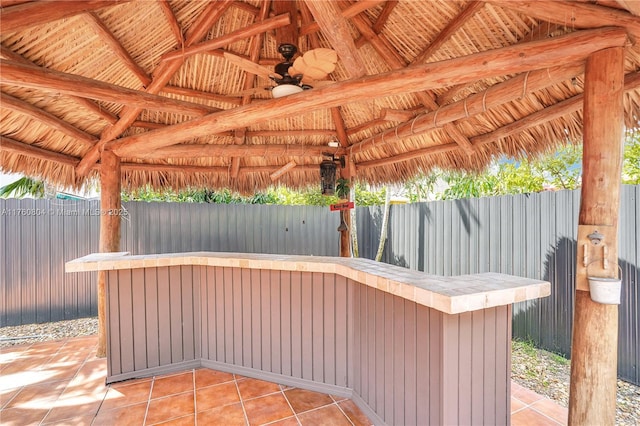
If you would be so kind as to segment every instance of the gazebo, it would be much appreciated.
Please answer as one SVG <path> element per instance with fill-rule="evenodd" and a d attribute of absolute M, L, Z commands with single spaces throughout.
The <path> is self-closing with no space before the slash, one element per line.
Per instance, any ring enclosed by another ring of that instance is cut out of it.
<path fill-rule="evenodd" d="M 604 259 L 588 272 L 605 278 L 617 275 L 617 221 L 623 129 L 639 126 L 640 116 L 640 3 L 632 0 L 562 1 L 420 1 L 416 0 L 304 1 L 272 0 L 44 1 L 0 0 L 1 64 L 0 170 L 36 176 L 60 187 L 78 187 L 99 178 L 103 213 L 101 217 L 100 251 L 119 251 L 121 187 L 228 188 L 247 193 L 278 184 L 297 188 L 321 184 L 321 165 L 337 169 L 341 178 L 376 184 L 398 182 L 434 168 L 480 170 L 500 155 L 520 157 L 546 152 L 560 144 L 584 143 L 583 181 L 579 225 L 578 257 L 569 424 L 613 424 L 615 415 L 617 306 L 591 301 L 584 258 Z M 342 254 L 349 256 L 347 231 L 342 235 Z M 98 286 L 104 290 L 105 274 L 101 272 Z"/>

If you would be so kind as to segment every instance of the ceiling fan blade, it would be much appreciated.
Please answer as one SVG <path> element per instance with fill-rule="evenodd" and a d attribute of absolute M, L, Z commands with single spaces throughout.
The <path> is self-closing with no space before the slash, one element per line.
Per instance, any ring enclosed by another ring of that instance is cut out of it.
<path fill-rule="evenodd" d="M 224 52 L 224 57 L 230 62 L 236 65 L 245 71 L 268 79 L 272 76 L 279 78 L 283 77 L 272 71 L 267 68 L 253 62 L 249 60 L 236 55 L 232 54 L 228 52 Z"/>
<path fill-rule="evenodd" d="M 330 73 L 334 71 L 337 60 L 337 55 L 335 51 L 331 49 L 321 48 L 311 50 L 300 56 L 295 60 L 289 72 L 289 75 L 302 74 L 307 78 L 318 80 L 325 78 Z"/>

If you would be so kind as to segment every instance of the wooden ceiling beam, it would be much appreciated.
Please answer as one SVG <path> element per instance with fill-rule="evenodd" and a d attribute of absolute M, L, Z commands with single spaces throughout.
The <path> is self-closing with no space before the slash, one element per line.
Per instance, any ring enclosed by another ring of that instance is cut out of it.
<path fill-rule="evenodd" d="M 162 56 L 161 61 L 168 61 L 183 60 L 196 54 L 203 53 L 220 48 L 239 41 L 243 41 L 250 37 L 270 31 L 289 24 L 290 18 L 288 14 L 285 14 L 269 18 L 232 32 L 211 40 L 206 41 L 187 47 L 175 50 L 167 53 Z"/>
<path fill-rule="evenodd" d="M 97 142 L 97 138 L 73 126 L 65 121 L 46 111 L 31 104 L 14 97 L 3 92 L 0 92 L 0 108 L 6 108 L 21 113 L 42 123 L 76 140 L 87 148 L 92 146 Z"/>
<path fill-rule="evenodd" d="M 471 140 L 474 146 L 478 146 L 489 143 L 495 142 L 500 139 L 525 131 L 531 128 L 581 110 L 583 106 L 583 94 L 579 94 L 549 107 L 531 114 L 521 119 L 508 124 L 492 132 L 472 137 Z M 421 157 L 453 151 L 459 148 L 456 144 L 450 143 L 407 152 L 396 156 L 395 156 L 363 162 L 356 165 L 357 169 L 362 169 L 387 165 Z M 624 90 L 627 91 L 637 90 L 640 86 L 640 72 L 626 74 L 625 79 Z"/>
<path fill-rule="evenodd" d="M 272 2 L 266 1 L 267 4 L 271 3 L 273 10 L 276 15 L 286 15 L 290 16 L 290 23 L 275 30 L 276 47 L 284 43 L 292 44 L 297 46 L 299 41 L 298 20 L 298 8 L 295 0 L 276 0 Z"/>
<path fill-rule="evenodd" d="M 101 1 L 97 0 L 79 1 L 40 1 L 25 3 L 8 7 L 3 7 L 0 13 L 0 19 L 2 23 L 1 30 L 2 34 L 6 34 L 70 17 L 87 12 L 124 3 L 132 0 L 111 0 Z"/>
<path fill-rule="evenodd" d="M 336 2 L 328 1 L 306 0 L 305 3 L 316 21 L 319 25 L 325 37 L 336 52 L 342 64 L 351 78 L 357 78 L 367 75 L 366 68 L 360 57 L 351 34 L 346 18 L 342 15 L 341 11 Z"/>
<path fill-rule="evenodd" d="M 240 105 L 242 101 L 241 97 L 230 96 L 204 91 L 192 89 L 169 85 L 166 85 L 160 92 L 188 97 L 198 98 L 199 99 L 236 105 Z"/>
<path fill-rule="evenodd" d="M 411 63 L 423 63 L 428 60 L 431 56 L 463 26 L 484 6 L 484 2 L 480 1 L 473 1 L 468 3 L 460 13 L 452 20 L 444 28 L 434 39 Z"/>
<path fill-rule="evenodd" d="M 69 96 L 69 98 L 86 108 L 106 121 L 110 123 L 115 123 L 118 119 L 115 115 L 106 110 L 92 100 L 87 99 L 75 96 Z M 16 62 L 17 63 L 33 66 L 37 66 L 36 64 L 9 49 L 4 46 L 0 46 L 0 58 Z"/>
<path fill-rule="evenodd" d="M 82 97 L 132 106 L 137 108 L 200 116 L 209 112 L 219 111 L 219 109 L 199 104 L 164 97 L 80 76 L 34 66 L 24 65 L 9 61 L 0 58 L 0 83 L 21 87 L 25 87 Z"/>
<path fill-rule="evenodd" d="M 93 148 L 87 152 L 76 169 L 77 176 L 81 177 L 86 176 L 99 159 L 105 144 L 122 134 L 137 118 L 143 108 L 125 106 L 121 113 L 119 121 L 108 127 L 102 133 L 99 141 Z M 207 34 L 212 26 L 227 10 L 233 4 L 233 0 L 219 0 L 208 4 L 193 25 L 186 32 L 184 45 L 187 47 L 197 42 Z M 154 70 L 153 80 L 145 90 L 150 94 L 158 94 L 182 65 L 183 61 L 179 59 L 171 62 L 163 62 Z"/>
<path fill-rule="evenodd" d="M 523 39 L 513 46 L 539 40 L 547 39 L 556 31 L 561 27 L 560 25 L 547 22 L 543 22 L 531 29 L 526 36 L 522 38 Z M 468 88 L 468 84 L 461 84 L 449 87 L 446 91 L 437 97 L 437 102 L 442 105 L 448 103 L 462 92 Z"/>
<path fill-rule="evenodd" d="M 386 1 L 387 0 L 360 0 L 340 12 L 337 16 L 341 16 L 344 18 L 349 19 L 361 13 Z M 320 31 L 320 26 L 318 22 L 312 22 L 302 25 L 299 32 L 300 36 L 308 35 Z"/>
<path fill-rule="evenodd" d="M 636 40 L 640 40 L 640 19 L 632 14 L 622 10 L 585 3 L 543 0 L 528 1 L 510 0 L 483 0 L 500 7 L 519 12 L 525 15 L 566 26 L 571 28 L 584 29 L 600 28 L 607 26 L 624 27 Z"/>
<path fill-rule="evenodd" d="M 582 109 L 583 103 L 583 94 L 579 94 L 556 104 L 545 108 L 504 126 L 491 132 L 476 136 L 471 138 L 471 142 L 476 146 L 493 142 L 498 140 L 521 132 L 528 129 L 572 113 Z M 640 89 L 640 72 L 636 72 L 625 75 L 624 92 Z"/>
<path fill-rule="evenodd" d="M 193 174 L 197 173 L 204 174 L 227 174 L 229 171 L 227 166 L 202 166 L 184 165 L 162 164 L 121 163 L 121 170 L 124 172 L 131 172 L 135 171 L 140 172 L 176 173 Z M 254 173 L 258 173 L 271 174 L 277 171 L 283 166 L 257 166 L 255 167 L 244 167 L 239 170 L 239 175 Z M 318 172 L 318 165 L 297 165 L 294 171 L 304 172 Z"/>
<path fill-rule="evenodd" d="M 385 3 L 372 28 L 376 34 L 380 34 L 391 14 L 399 2 L 398 0 L 387 0 Z"/>
<path fill-rule="evenodd" d="M 522 97 L 531 91 L 535 91 L 570 79 L 584 71 L 584 64 L 580 62 L 564 66 L 527 72 L 495 85 L 482 92 L 470 96 L 466 99 L 442 106 L 438 110 L 419 115 L 409 121 L 384 131 L 372 137 L 365 139 L 349 148 L 349 153 L 357 153 L 396 141 L 402 138 L 408 137 L 432 130 L 447 123 L 481 114 L 486 111 Z"/>
<path fill-rule="evenodd" d="M 121 155 L 136 152 L 143 147 L 148 150 L 176 144 L 194 138 L 297 114 L 302 110 L 307 112 L 339 106 L 349 102 L 364 101 L 381 97 L 410 92 L 430 90 L 451 84 L 466 83 L 481 79 L 524 72 L 537 69 L 545 69 L 558 63 L 573 63 L 582 59 L 591 52 L 614 46 L 627 44 L 627 31 L 619 28 L 603 28 L 577 32 L 543 41 L 539 41 L 482 52 L 465 57 L 413 66 L 401 70 L 353 79 L 289 96 L 219 112 L 203 117 L 139 135 L 122 138 L 112 143 L 115 151 Z"/>
<path fill-rule="evenodd" d="M 137 77 L 144 86 L 148 85 L 151 81 L 151 78 L 147 75 L 146 71 L 139 66 L 110 30 L 106 26 L 94 13 L 86 13 L 82 15 L 84 19 L 95 32 L 98 36 L 109 48 L 127 69 Z"/>
<path fill-rule="evenodd" d="M 397 70 L 407 67 L 403 58 L 399 56 L 395 50 L 391 48 L 385 37 L 376 34 L 371 27 L 368 18 L 361 16 L 355 16 L 352 20 L 356 27 L 367 39 L 388 65 L 393 69 Z M 473 154 L 473 147 L 471 143 L 461 130 L 453 123 L 445 123 L 444 129 L 463 149 L 468 154 Z M 437 110 L 439 106 L 431 97 L 430 93 L 422 92 L 414 93 L 422 105 L 433 110 Z"/>
<path fill-rule="evenodd" d="M 180 26 L 168 0 L 159 0 L 158 3 L 174 36 L 176 43 L 180 46 L 184 46 L 184 36 L 180 27 Z"/>
<path fill-rule="evenodd" d="M 79 158 L 41 148 L 28 144 L 0 135 L 0 152 L 10 153 L 23 155 L 41 160 L 50 161 L 69 166 L 75 167 L 80 162 Z"/>
<path fill-rule="evenodd" d="M 223 144 L 180 144 L 151 151 L 144 151 L 131 156 L 131 158 L 144 159 L 181 158 L 227 157 L 244 157 L 248 156 L 269 157 L 291 157 L 320 156 L 329 149 L 327 146 L 315 146 L 291 144 L 231 144 L 227 145 Z"/>

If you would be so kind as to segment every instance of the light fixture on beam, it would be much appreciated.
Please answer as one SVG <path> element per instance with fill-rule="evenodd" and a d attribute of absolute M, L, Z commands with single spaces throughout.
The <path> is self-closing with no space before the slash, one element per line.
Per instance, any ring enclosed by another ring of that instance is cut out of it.
<path fill-rule="evenodd" d="M 271 180 L 274 181 L 276 180 L 283 175 L 297 166 L 297 165 L 294 161 L 290 161 L 290 162 L 286 164 L 279 169 L 272 173 L 270 175 Z"/>

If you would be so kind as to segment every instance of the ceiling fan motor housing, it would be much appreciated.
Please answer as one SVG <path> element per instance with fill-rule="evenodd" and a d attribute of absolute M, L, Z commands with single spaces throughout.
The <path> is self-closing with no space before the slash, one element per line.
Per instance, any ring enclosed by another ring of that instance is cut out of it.
<path fill-rule="evenodd" d="M 275 72 L 283 77 L 281 79 L 272 77 L 272 78 L 278 85 L 283 84 L 301 85 L 302 74 L 293 76 L 289 75 L 288 70 L 293 64 L 292 59 L 298 51 L 297 46 L 287 43 L 280 45 L 278 48 L 278 52 L 284 57 L 285 61 L 280 63 L 275 66 Z"/>

